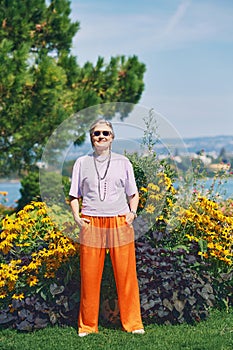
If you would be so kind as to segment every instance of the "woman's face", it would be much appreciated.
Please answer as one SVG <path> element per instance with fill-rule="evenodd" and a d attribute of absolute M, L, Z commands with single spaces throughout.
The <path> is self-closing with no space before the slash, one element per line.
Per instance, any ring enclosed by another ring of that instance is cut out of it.
<path fill-rule="evenodd" d="M 111 144 L 113 140 L 112 130 L 111 129 L 108 125 L 104 124 L 100 123 L 102 124 L 97 124 L 94 129 L 91 138 L 92 136 L 92 142 L 93 146 L 97 151 L 109 149 Z"/>

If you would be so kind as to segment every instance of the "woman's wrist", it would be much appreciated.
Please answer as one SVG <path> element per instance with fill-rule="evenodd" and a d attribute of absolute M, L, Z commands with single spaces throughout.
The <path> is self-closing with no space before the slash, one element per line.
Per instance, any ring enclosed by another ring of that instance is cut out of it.
<path fill-rule="evenodd" d="M 73 215 L 75 221 L 77 222 L 80 221 L 80 216 L 76 214 Z"/>
<path fill-rule="evenodd" d="M 137 216 L 137 215 L 136 211 L 132 210 L 130 210 L 130 214 L 131 212 L 134 216 L 135 219 Z"/>

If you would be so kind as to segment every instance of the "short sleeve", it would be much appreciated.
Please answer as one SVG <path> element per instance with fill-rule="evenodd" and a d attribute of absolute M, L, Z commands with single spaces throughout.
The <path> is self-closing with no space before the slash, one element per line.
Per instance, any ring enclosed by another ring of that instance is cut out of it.
<path fill-rule="evenodd" d="M 78 198 L 82 196 L 81 189 L 81 163 L 80 159 L 77 159 L 73 167 L 72 174 L 71 184 L 70 188 L 69 195 L 73 197 Z"/>
<path fill-rule="evenodd" d="M 125 187 L 125 191 L 128 196 L 131 196 L 138 192 L 138 191 L 135 178 L 133 167 L 130 161 L 128 160 L 126 163 L 126 178 Z"/>

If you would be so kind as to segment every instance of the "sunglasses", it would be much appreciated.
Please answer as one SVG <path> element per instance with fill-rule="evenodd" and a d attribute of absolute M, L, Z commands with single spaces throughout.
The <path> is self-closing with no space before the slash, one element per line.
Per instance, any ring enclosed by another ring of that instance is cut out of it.
<path fill-rule="evenodd" d="M 106 137 L 110 135 L 111 135 L 111 131 L 94 131 L 92 135 L 95 136 L 100 136 L 101 134 Z"/>

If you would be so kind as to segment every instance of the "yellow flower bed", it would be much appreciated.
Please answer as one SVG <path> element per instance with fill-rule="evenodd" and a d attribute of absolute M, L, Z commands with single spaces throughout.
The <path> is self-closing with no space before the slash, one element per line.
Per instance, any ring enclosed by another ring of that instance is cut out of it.
<path fill-rule="evenodd" d="M 173 207 L 173 202 L 174 196 L 176 192 L 171 180 L 164 171 L 157 174 L 157 184 L 151 183 L 153 182 L 148 183 L 147 187 L 140 187 L 140 198 L 139 207 L 144 208 L 147 214 L 154 214 L 158 217 L 158 214 L 162 213 L 163 209 L 169 207 Z"/>
<path fill-rule="evenodd" d="M 170 237 L 172 242 L 177 244 L 188 245 L 188 241 L 196 241 L 199 245 L 199 253 L 203 258 L 211 260 L 216 268 L 220 262 L 225 266 L 231 267 L 233 263 L 233 220 L 232 213 L 233 201 L 226 201 L 223 203 L 218 203 L 211 200 L 206 197 L 199 194 L 193 194 L 193 197 L 188 202 L 176 201 L 176 191 L 170 178 L 164 173 L 157 173 L 158 180 L 156 184 L 150 183 L 145 187 L 140 187 L 141 201 L 144 208 L 144 212 L 149 220 L 151 228 L 156 222 L 161 220 L 169 226 Z"/>
<path fill-rule="evenodd" d="M 232 265 L 233 261 L 233 217 L 226 215 L 219 204 L 202 196 L 197 196 L 197 199 L 192 202 L 188 209 L 180 208 L 180 215 L 179 219 L 184 229 L 187 238 L 191 241 L 195 241 L 199 243 L 201 248 L 200 253 L 204 258 L 209 259 L 213 258 L 223 262 L 230 266 Z"/>
<path fill-rule="evenodd" d="M 11 297 L 15 299 L 21 299 L 25 296 L 22 291 L 26 290 L 30 292 L 30 288 L 45 283 L 47 279 L 53 278 L 59 267 L 71 257 L 78 253 L 79 244 L 64 234 L 52 220 L 49 216 L 45 203 L 41 202 L 32 202 L 16 214 L 11 216 L 6 216 L 1 223 L 2 229 L 0 237 L 0 251 L 3 255 L 0 262 L 0 298 Z"/>

